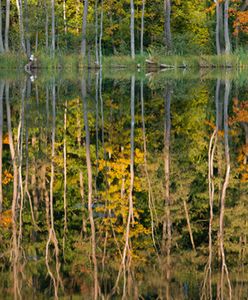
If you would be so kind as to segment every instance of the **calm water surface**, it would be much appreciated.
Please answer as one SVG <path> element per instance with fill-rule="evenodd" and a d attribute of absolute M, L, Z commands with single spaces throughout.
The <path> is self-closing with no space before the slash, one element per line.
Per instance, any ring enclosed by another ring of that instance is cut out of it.
<path fill-rule="evenodd" d="M 0 77 L 0 299 L 222 299 L 248 299 L 248 195 L 248 82 L 244 73 L 237 71 L 216 73 L 212 71 L 203 71 L 197 74 L 169 71 L 158 74 L 129 74 L 125 71 L 109 73 L 57 74 L 50 76 L 38 75 L 33 82 L 22 74 Z"/>

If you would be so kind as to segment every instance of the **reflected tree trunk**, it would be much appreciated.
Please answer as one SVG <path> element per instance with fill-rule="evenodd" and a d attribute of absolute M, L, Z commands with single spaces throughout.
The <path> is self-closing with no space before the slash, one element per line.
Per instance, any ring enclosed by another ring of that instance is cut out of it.
<path fill-rule="evenodd" d="M 220 296 L 221 294 L 221 299 L 224 299 L 224 274 L 226 273 L 229 290 L 229 299 L 232 299 L 232 290 L 225 258 L 224 241 L 224 224 L 225 208 L 226 192 L 228 187 L 230 175 L 230 162 L 229 143 L 228 112 L 228 105 L 231 86 L 230 82 L 227 78 L 225 81 L 224 110 L 224 140 L 225 152 L 226 172 L 224 182 L 222 188 L 220 203 L 220 208 L 219 231 L 219 241 L 222 265 L 221 266 L 221 291 Z"/>
<path fill-rule="evenodd" d="M 23 298 L 21 296 L 19 278 L 19 253 L 18 244 L 17 221 L 17 216 L 16 214 L 18 206 L 17 202 L 18 182 L 18 168 L 17 164 L 15 151 L 14 142 L 12 131 L 11 120 L 11 112 L 9 102 L 9 84 L 10 83 L 6 82 L 6 92 L 5 96 L 6 104 L 7 120 L 8 134 L 10 150 L 13 167 L 13 188 L 12 209 L 11 207 L 12 215 L 12 261 L 13 275 L 13 279 L 14 287 L 13 285 L 14 298 L 15 300 Z"/>
<path fill-rule="evenodd" d="M 48 239 L 46 245 L 46 254 L 45 259 L 48 272 L 53 282 L 54 288 L 54 295 L 55 299 L 58 299 L 58 295 L 59 285 L 63 286 L 60 276 L 59 248 L 58 241 L 56 235 L 54 224 L 54 210 L 53 208 L 54 204 L 53 202 L 54 198 L 53 194 L 54 180 L 54 169 L 55 147 L 55 142 L 56 120 L 56 94 L 55 79 L 53 79 L 52 86 L 52 127 L 51 144 L 52 148 L 51 155 L 51 165 L 50 188 L 50 195 L 48 200 L 49 202 L 50 221 L 48 225 L 49 225 Z M 53 244 L 55 252 L 55 263 L 56 275 L 54 275 L 49 264 L 49 248 L 51 243 Z"/>
<path fill-rule="evenodd" d="M 79 184 L 80 192 L 82 207 L 82 232 L 86 233 L 86 225 L 85 206 L 85 197 L 84 186 L 84 182 L 82 166 L 81 166 L 79 170 Z M 77 137 L 78 149 L 80 153 L 81 151 L 81 146 L 82 134 L 80 117 L 80 113 L 78 111 L 77 116 Z M 78 98 L 77 105 L 79 108 L 80 106 L 79 99 Z"/>
<path fill-rule="evenodd" d="M 3 80 L 1 80 L 0 83 L 0 214 L 2 213 L 3 209 L 3 197 L 2 180 L 2 169 L 3 147 L 3 102 L 4 86 L 5 84 Z"/>
<path fill-rule="evenodd" d="M 171 245 L 172 241 L 171 224 L 171 213 L 170 208 L 171 204 L 170 191 L 170 149 L 171 127 L 171 113 L 170 109 L 171 105 L 171 96 L 172 88 L 170 84 L 167 84 L 165 93 L 164 98 L 165 117 L 164 122 L 164 169 L 165 183 L 164 213 L 163 227 L 162 238 L 162 253 L 166 258 L 166 300 L 171 298 L 170 294 L 171 294 L 170 290 L 171 268 Z"/>
<path fill-rule="evenodd" d="M 214 171 L 214 161 L 216 150 L 218 132 L 219 122 L 219 107 L 220 85 L 220 81 L 218 78 L 216 86 L 215 98 L 216 106 L 216 127 L 211 136 L 209 144 L 208 155 L 208 178 L 209 200 L 209 230 L 208 234 L 209 240 L 209 253 L 208 260 L 207 264 L 205 268 L 205 274 L 204 279 L 201 296 L 201 300 L 206 299 L 213 300 L 212 289 L 212 261 L 213 249 L 212 234 L 213 218 L 214 196 L 215 192 Z M 207 294 L 207 290 L 208 292 L 210 294 Z"/>
<path fill-rule="evenodd" d="M 141 96 L 141 103 L 142 123 L 142 129 L 143 139 L 144 159 L 144 165 L 146 177 L 148 185 L 148 203 L 151 219 L 151 226 L 152 238 L 155 249 L 156 249 L 156 245 L 154 229 L 154 217 L 157 220 L 156 210 L 154 202 L 154 198 L 152 188 L 151 181 L 149 175 L 148 167 L 147 162 L 147 151 L 146 132 L 145 122 L 144 111 L 144 84 L 142 79 L 141 84 L 140 92 Z"/>
<path fill-rule="evenodd" d="M 64 132 L 63 151 L 63 159 L 64 177 L 64 189 L 63 193 L 64 205 L 64 224 L 63 243 L 63 256 L 65 252 L 65 248 L 66 234 L 68 228 L 67 223 L 67 141 L 66 137 L 67 129 L 67 99 L 65 103 L 64 116 Z"/>
<path fill-rule="evenodd" d="M 88 208 L 91 230 L 91 246 L 92 258 L 94 269 L 94 299 L 97 300 L 98 298 L 99 291 L 98 276 L 98 271 L 96 253 L 96 241 L 95 224 L 93 214 L 93 202 L 92 191 L 93 193 L 92 184 L 92 167 L 91 163 L 90 142 L 90 135 L 88 121 L 87 101 L 86 96 L 87 96 L 86 89 L 86 82 L 84 78 L 82 80 L 82 94 L 84 110 L 84 121 L 86 137 L 86 145 L 85 143 L 86 151 L 87 175 L 88 179 Z"/>

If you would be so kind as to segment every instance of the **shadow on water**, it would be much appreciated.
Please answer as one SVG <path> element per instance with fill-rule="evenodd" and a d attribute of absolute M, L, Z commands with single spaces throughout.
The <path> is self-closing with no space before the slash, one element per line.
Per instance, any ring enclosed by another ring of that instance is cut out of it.
<path fill-rule="evenodd" d="M 55 74 L 37 74 L 37 78 L 31 78 L 24 73 L 0 74 L 0 270 L 0 299 L 151 299 L 246 299 L 248 290 L 247 249 L 247 215 L 248 99 L 247 78 L 243 70 L 221 72 L 214 70 L 206 70 L 199 72 L 172 70 L 153 74 L 131 73 L 124 70 L 94 73 L 72 74 L 65 71 Z"/>

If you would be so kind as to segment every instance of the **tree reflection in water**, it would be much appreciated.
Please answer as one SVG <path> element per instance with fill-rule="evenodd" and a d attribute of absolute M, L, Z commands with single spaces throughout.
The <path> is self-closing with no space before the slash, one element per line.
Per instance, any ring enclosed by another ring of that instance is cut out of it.
<path fill-rule="evenodd" d="M 175 78 L 172 73 L 151 76 L 148 80 L 142 76 L 125 74 L 116 74 L 113 79 L 100 71 L 80 79 L 81 91 L 77 79 L 69 78 L 39 78 L 33 84 L 26 78 L 0 80 L 0 257 L 1 274 L 0 289 L 2 297 L 18 299 L 49 297 L 59 299 L 67 296 L 91 299 L 245 299 L 248 289 L 246 281 L 247 221 L 247 129 L 248 123 L 246 83 L 227 72 L 202 81 L 189 73 L 187 80 L 183 74 Z M 215 91 L 211 88 L 216 79 Z"/>

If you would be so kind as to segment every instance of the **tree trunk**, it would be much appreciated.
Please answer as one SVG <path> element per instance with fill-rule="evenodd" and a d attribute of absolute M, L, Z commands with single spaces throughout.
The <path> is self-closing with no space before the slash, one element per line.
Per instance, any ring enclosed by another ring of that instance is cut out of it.
<path fill-rule="evenodd" d="M 5 36 L 4 43 L 5 51 L 8 52 L 9 50 L 9 31 L 10 15 L 10 0 L 6 0 L 6 6 L 5 23 Z"/>
<path fill-rule="evenodd" d="M 219 0 L 217 0 L 216 3 L 216 33 L 215 31 L 216 37 L 216 47 L 217 55 L 220 55 L 221 54 L 220 37 L 220 8 Z"/>
<path fill-rule="evenodd" d="M 21 47 L 24 53 L 26 53 L 25 41 L 24 34 L 23 17 L 23 12 L 22 1 L 20 0 L 16 0 L 17 10 L 18 12 L 19 26 L 20 39 Z"/>
<path fill-rule="evenodd" d="M 2 32 L 2 1 L 0 0 L 0 53 L 3 53 L 4 51 L 3 39 Z"/>
<path fill-rule="evenodd" d="M 2 154 L 3 136 L 3 97 L 4 87 L 4 83 L 2 80 L 0 83 L 0 214 L 2 213 L 3 205 L 3 199 L 2 182 Z"/>
<path fill-rule="evenodd" d="M 84 0 L 84 7 L 83 16 L 82 33 L 82 42 L 81 51 L 83 59 L 86 57 L 86 36 L 87 24 L 88 8 L 88 0 Z"/>
<path fill-rule="evenodd" d="M 140 51 L 141 55 L 143 55 L 144 39 L 144 22 L 145 6 L 145 0 L 142 0 L 142 9 L 141 24 L 141 35 L 140 40 L 141 38 Z"/>
<path fill-rule="evenodd" d="M 220 203 L 220 208 L 219 231 L 219 241 L 221 257 L 222 264 L 221 271 L 221 299 L 224 299 L 223 294 L 224 296 L 224 273 L 226 273 L 229 290 L 229 299 L 232 299 L 232 290 L 228 270 L 226 263 L 224 245 L 224 224 L 225 208 L 226 192 L 229 184 L 230 174 L 230 158 L 229 147 L 229 143 L 228 112 L 228 105 L 231 88 L 230 80 L 226 79 L 225 82 L 224 108 L 224 139 L 226 167 L 226 172 L 224 182 L 222 187 Z"/>
<path fill-rule="evenodd" d="M 49 45 L 48 28 L 49 19 L 47 5 L 47 0 L 44 1 L 45 7 L 46 16 L 45 19 L 45 43 L 46 51 L 48 51 Z"/>
<path fill-rule="evenodd" d="M 101 68 L 102 66 L 102 45 L 103 29 L 103 0 L 101 0 L 101 12 L 100 25 L 100 29 L 99 44 L 99 62 Z"/>
<path fill-rule="evenodd" d="M 165 17 L 164 26 L 165 42 L 165 46 L 167 51 L 171 51 L 172 47 L 171 29 L 171 0 L 164 0 L 164 11 Z"/>
<path fill-rule="evenodd" d="M 134 8 L 134 1 L 132 0 L 130 0 L 131 17 L 130 24 L 131 41 L 131 55 L 132 59 L 135 59 L 135 40 L 134 23 L 134 13 L 135 15 Z"/>
<path fill-rule="evenodd" d="M 98 49 L 99 51 L 98 46 L 98 0 L 95 0 L 95 62 L 98 66 L 99 64 L 99 54 Z"/>
<path fill-rule="evenodd" d="M 82 92 L 84 112 L 84 121 L 86 137 L 86 141 L 85 145 L 86 149 L 86 162 L 87 166 L 88 184 L 88 208 L 91 230 L 91 242 L 92 258 L 94 269 L 94 300 L 98 300 L 98 291 L 99 287 L 98 282 L 98 270 L 97 266 L 96 249 L 96 243 L 95 224 L 93 214 L 93 207 L 92 186 L 92 166 L 91 162 L 90 143 L 90 136 L 88 120 L 87 104 L 86 93 L 86 84 L 85 79 L 82 79 Z"/>
<path fill-rule="evenodd" d="M 54 0 L 51 0 L 51 8 L 52 24 L 52 54 L 54 58 L 55 52 L 55 13 Z"/>
<path fill-rule="evenodd" d="M 66 9 L 66 2 L 67 1 L 63 0 L 63 15 L 64 27 L 64 31 L 66 35 L 67 33 L 67 24 Z"/>
<path fill-rule="evenodd" d="M 229 18 L 228 14 L 229 6 L 229 0 L 225 0 L 224 13 L 224 32 L 225 48 L 225 52 L 226 54 L 230 54 L 231 50 L 231 46 L 229 32 L 229 26 L 228 22 Z"/>
<path fill-rule="evenodd" d="M 30 57 L 31 53 L 30 45 L 30 41 L 29 24 L 28 7 L 28 5 L 27 0 L 24 0 L 24 6 L 25 12 L 24 17 L 25 15 L 25 26 L 26 44 L 27 56 Z"/>

